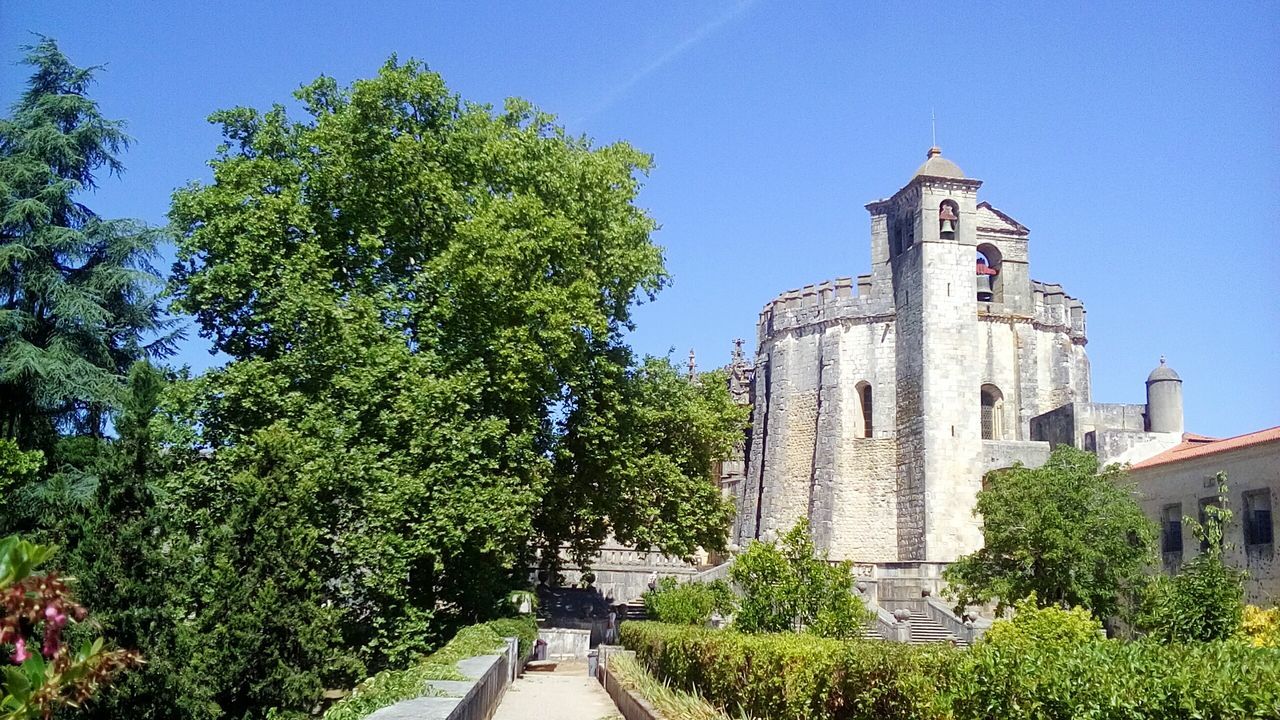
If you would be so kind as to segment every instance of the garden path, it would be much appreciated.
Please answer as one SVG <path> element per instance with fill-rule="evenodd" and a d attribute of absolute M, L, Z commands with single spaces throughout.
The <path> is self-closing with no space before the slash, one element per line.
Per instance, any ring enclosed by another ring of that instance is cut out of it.
<path fill-rule="evenodd" d="M 620 718 L 614 703 L 598 682 L 587 674 L 587 665 L 580 663 L 560 664 L 554 672 L 527 672 L 507 690 L 492 720 L 603 720 L 609 718 Z"/>

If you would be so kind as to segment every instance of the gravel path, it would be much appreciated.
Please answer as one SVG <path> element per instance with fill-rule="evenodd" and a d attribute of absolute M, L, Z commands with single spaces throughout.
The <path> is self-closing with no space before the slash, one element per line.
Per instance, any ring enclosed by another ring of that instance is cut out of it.
<path fill-rule="evenodd" d="M 560 664 L 554 672 L 528 672 L 508 688 L 492 720 L 598 720 L 621 717 L 611 699 L 597 681 L 588 675 L 585 663 Z"/>

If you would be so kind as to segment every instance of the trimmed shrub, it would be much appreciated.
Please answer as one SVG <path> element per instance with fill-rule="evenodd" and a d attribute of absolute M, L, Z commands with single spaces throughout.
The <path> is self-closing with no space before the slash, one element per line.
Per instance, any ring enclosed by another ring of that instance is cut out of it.
<path fill-rule="evenodd" d="M 1239 641 L 1166 645 L 1148 641 L 1129 643 L 1098 638 L 1091 618 L 1075 611 L 1042 610 L 1027 614 L 1021 625 L 1009 621 L 997 635 L 967 651 L 941 645 L 911 646 L 875 641 L 841 641 L 794 633 L 754 635 L 648 622 L 628 622 L 621 627 L 622 641 L 652 673 L 674 686 L 698 694 L 730 714 L 779 719 L 807 718 L 908 720 L 988 720 L 993 718 L 1158 720 L 1173 718 L 1280 718 L 1280 649 L 1251 647 Z M 1051 625 L 1056 616 L 1071 627 L 1058 632 Z"/>
<path fill-rule="evenodd" d="M 736 597 L 728 584 L 721 579 L 709 583 L 695 582 L 679 583 L 673 578 L 661 578 L 654 590 L 644 593 L 643 599 L 648 617 L 657 621 L 674 624 L 697 625 L 707 625 L 716 611 L 724 615 L 732 614 L 736 607 Z"/>
<path fill-rule="evenodd" d="M 509 618 L 504 618 L 483 623 L 487 627 L 495 633 L 499 638 L 517 637 L 519 642 L 519 653 L 521 657 L 527 656 L 532 649 L 537 639 L 538 628 L 535 619 L 531 614 L 523 617 Z"/>
<path fill-rule="evenodd" d="M 910 646 L 881 642 L 836 640 L 791 633 L 750 635 L 734 632 L 648 622 L 631 622 L 621 625 L 622 641 L 651 672 L 674 686 L 699 695 L 730 713 L 779 719 L 799 718 L 867 719 L 932 718 L 943 714 L 947 689 L 961 652 L 948 646 Z"/>
<path fill-rule="evenodd" d="M 1280 651 L 1250 648 L 1240 643 L 1217 642 L 1165 645 L 1149 641 L 1129 643 L 1107 640 L 1066 647 L 980 643 L 969 652 L 964 671 L 957 677 L 951 704 L 955 720 L 1014 717 L 1041 720 L 1088 718 L 1162 719 L 1173 718 L 1280 718 Z"/>

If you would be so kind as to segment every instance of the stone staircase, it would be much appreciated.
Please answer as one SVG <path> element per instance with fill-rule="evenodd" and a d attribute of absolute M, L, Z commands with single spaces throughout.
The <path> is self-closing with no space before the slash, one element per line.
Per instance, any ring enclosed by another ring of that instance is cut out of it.
<path fill-rule="evenodd" d="M 918 645 L 938 642 L 951 643 L 962 646 L 968 646 L 969 642 L 957 637 L 934 619 L 925 614 L 913 612 L 910 619 L 911 633 L 910 644 Z"/>
<path fill-rule="evenodd" d="M 620 615 L 620 621 L 633 620 L 647 620 L 648 618 L 646 609 L 643 600 L 639 599 L 635 599 L 622 606 L 622 611 Z"/>

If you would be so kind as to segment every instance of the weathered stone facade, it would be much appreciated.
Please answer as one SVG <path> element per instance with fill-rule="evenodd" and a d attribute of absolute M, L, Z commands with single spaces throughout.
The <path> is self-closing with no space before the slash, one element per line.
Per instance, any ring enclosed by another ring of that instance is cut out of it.
<path fill-rule="evenodd" d="M 725 485 L 739 507 L 734 533 L 737 544 L 785 531 L 799 518 L 809 518 L 815 541 L 834 557 L 874 563 L 906 561 L 947 562 L 980 546 L 979 522 L 971 511 L 985 471 L 1019 462 L 1037 466 L 1048 456 L 1049 442 L 1032 436 L 1032 418 L 1069 403 L 1090 403 L 1084 307 L 1057 285 L 1032 281 L 1028 272 L 1028 229 L 977 197 L 982 182 L 967 178 L 935 148 L 909 182 L 890 198 L 867 204 L 871 222 L 871 273 L 855 278 L 841 278 L 782 294 L 766 305 L 759 317 L 756 360 L 750 378 L 753 419 L 740 476 Z"/>
<path fill-rule="evenodd" d="M 1280 502 L 1280 426 L 1268 429 L 1232 438 L 1217 440 L 1196 435 L 1185 435 L 1182 442 L 1131 467 L 1129 476 L 1138 488 L 1139 501 L 1148 517 L 1159 526 L 1163 570 L 1172 573 L 1200 552 L 1200 544 L 1183 522 L 1184 516 L 1203 521 L 1203 506 L 1217 501 L 1218 486 L 1216 473 L 1225 472 L 1229 488 L 1228 506 L 1233 517 L 1224 530 L 1224 539 L 1228 545 L 1225 556 L 1227 562 L 1247 571 L 1245 583 L 1246 601 L 1265 607 L 1280 601 L 1280 566 L 1276 564 L 1274 505 Z"/>

